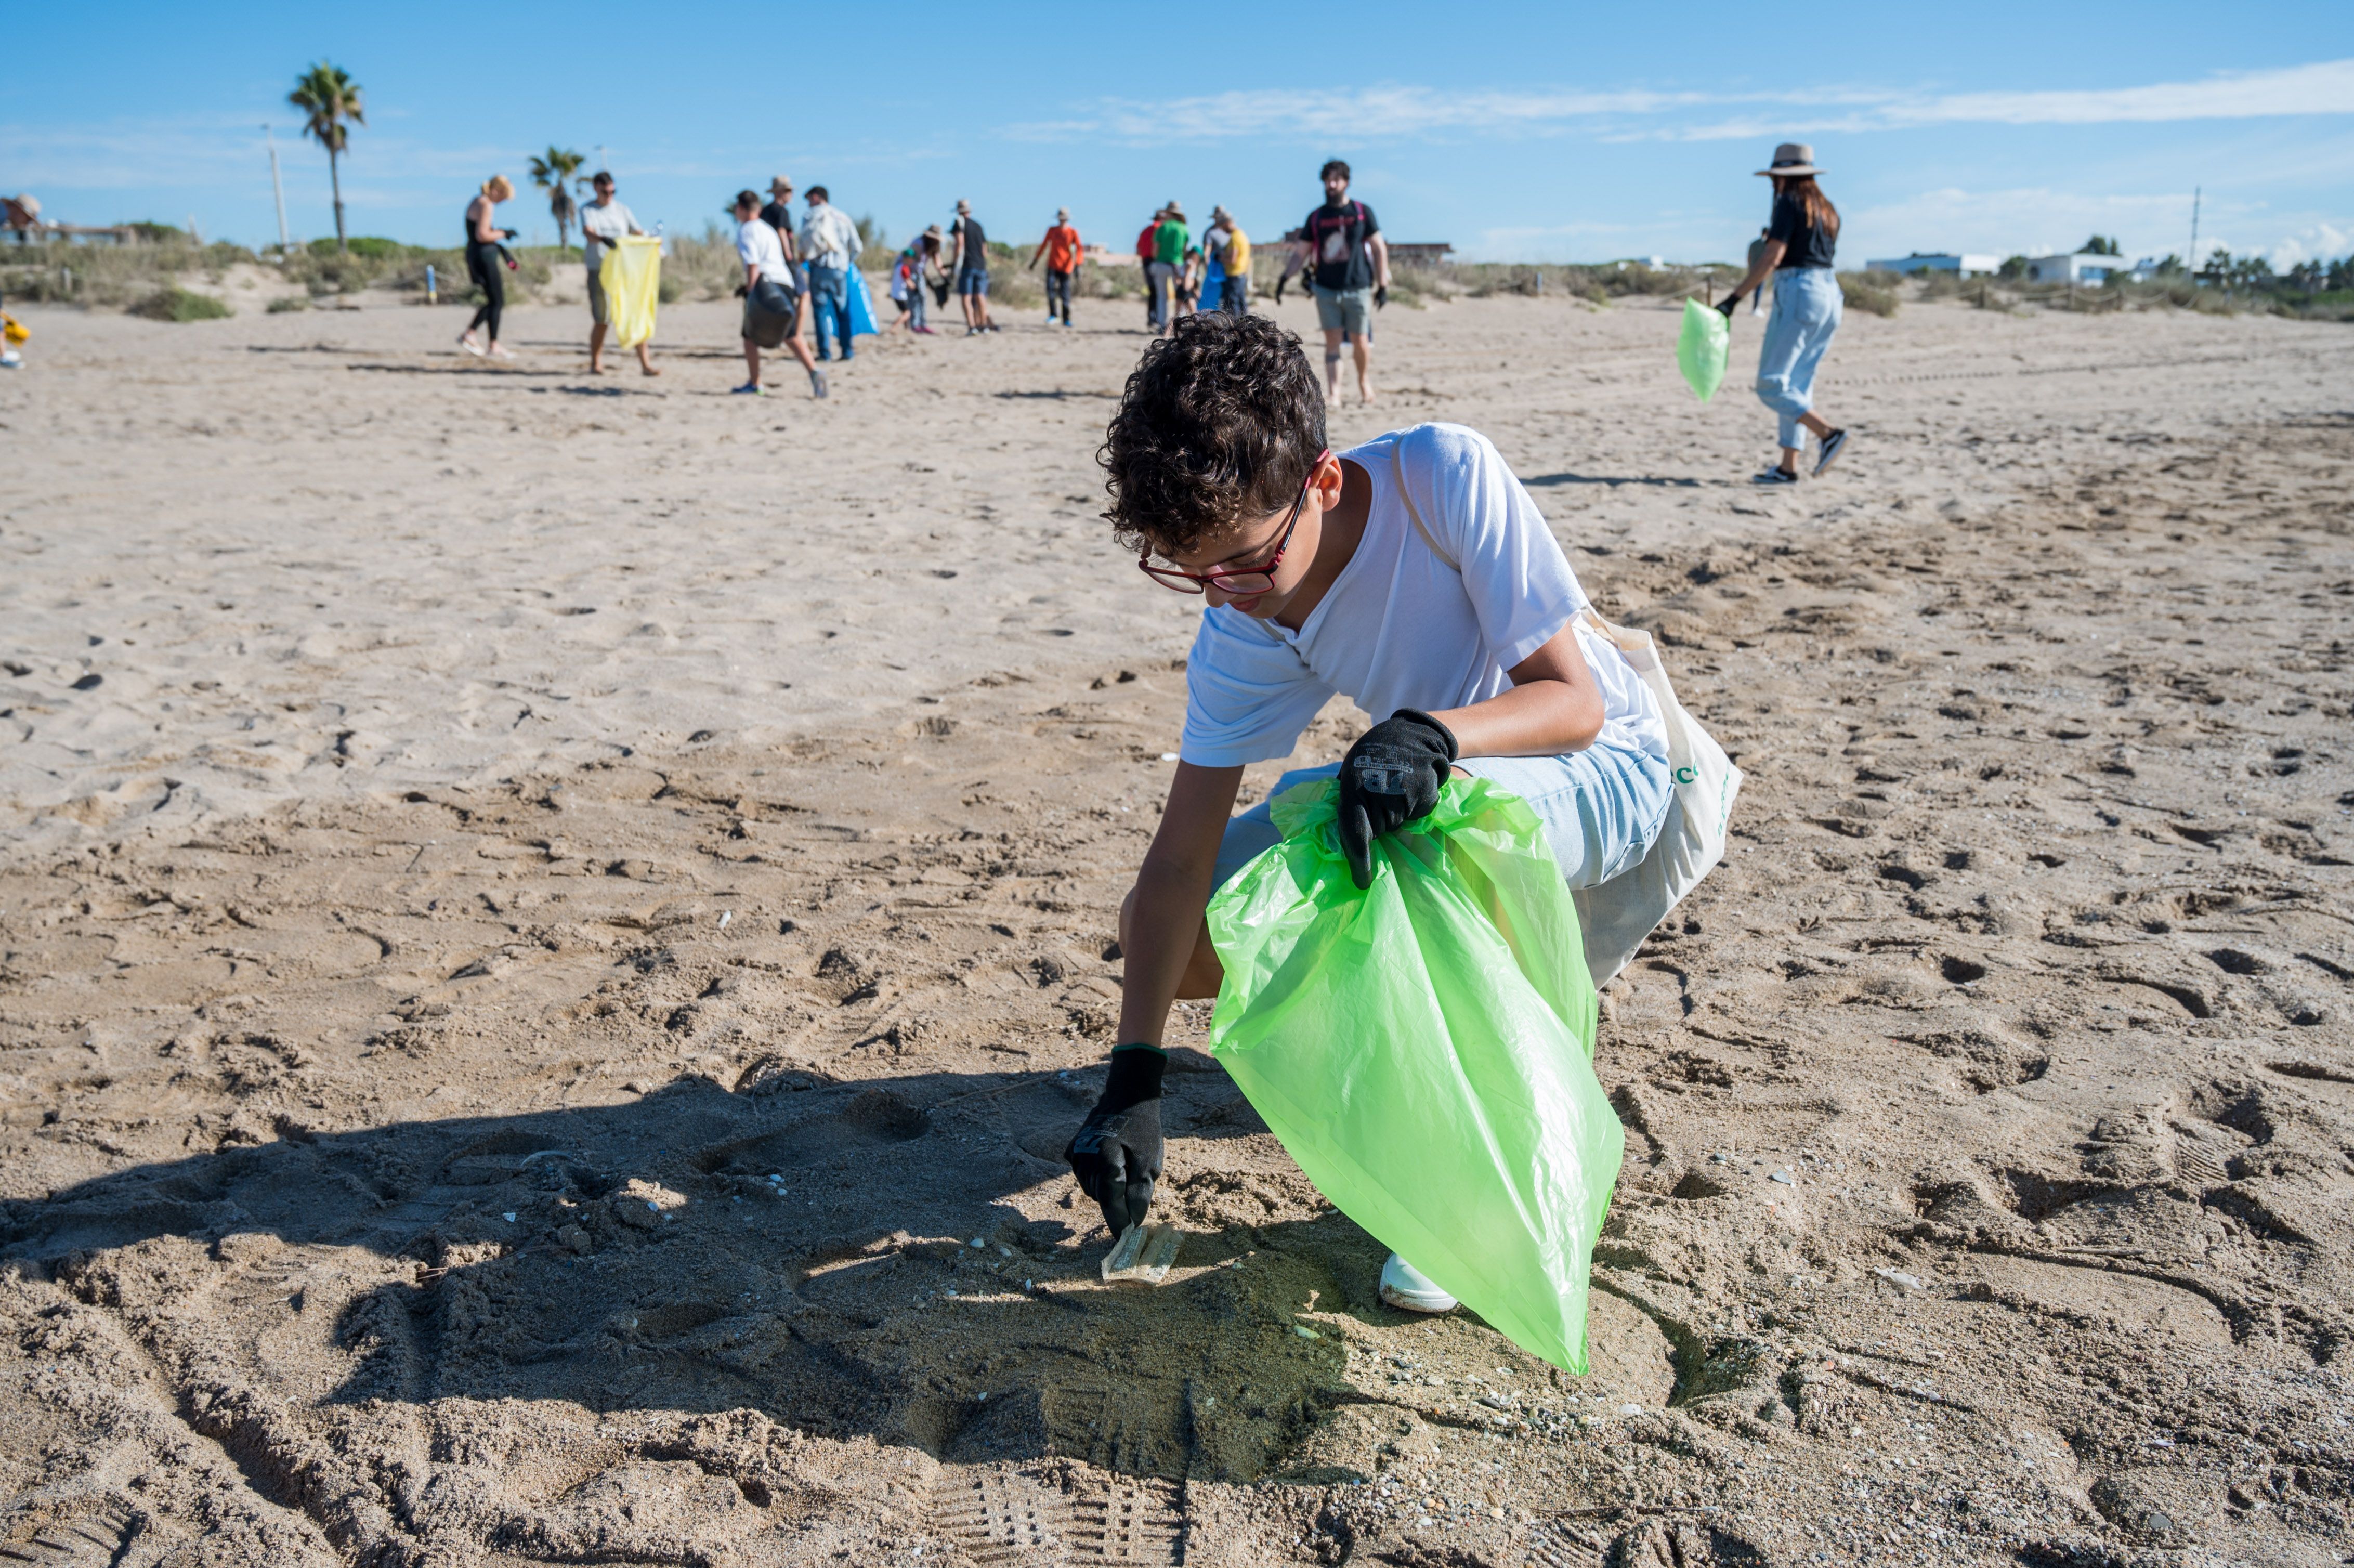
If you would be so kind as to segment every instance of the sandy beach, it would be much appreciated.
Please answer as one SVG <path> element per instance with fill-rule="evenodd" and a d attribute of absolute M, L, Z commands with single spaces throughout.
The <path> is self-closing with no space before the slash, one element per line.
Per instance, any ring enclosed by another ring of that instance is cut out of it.
<path fill-rule="evenodd" d="M 742 398 L 732 302 L 664 310 L 654 379 L 588 376 L 581 311 L 510 311 L 511 367 L 461 355 L 461 311 L 381 308 L 174 324 L 28 307 L 27 370 L 1 379 L 0 599 L 0 1558 L 129 1564 L 1618 1564 L 2343 1563 L 2354 1517 L 2354 354 L 2342 326 L 2170 313 L 1850 313 L 1823 373 L 1823 408 L 1857 436 L 1824 481 L 1760 493 L 1773 422 L 1742 387 L 1760 323 L 1735 320 L 1735 377 L 1704 407 L 1676 378 L 1668 307 L 1499 298 L 1383 313 L 1379 408 L 1334 410 L 1334 446 L 1431 418 L 1483 429 L 1516 467 L 1604 612 L 1660 633 L 1680 690 L 1748 773 L 1727 862 L 1606 991 L 1597 1069 L 1628 1129 L 1628 1160 L 1596 1260 L 1590 1376 L 1536 1362 L 1469 1314 L 1414 1319 L 1377 1302 L 1382 1245 L 1323 1202 L 1207 1054 L 1203 1006 L 1178 1031 L 1163 1212 L 1187 1236 L 1166 1285 L 1103 1285 L 1104 1229 L 1059 1159 L 1099 1079 L 1119 986 L 1113 922 L 1167 783 L 1196 602 L 1155 588 L 1109 540 L 1093 451 L 1142 337 L 1140 303 L 1080 301 L 1077 329 L 864 345 L 819 403 L 790 374 Z M 1363 719 L 1336 705 L 1297 759 L 1337 758 Z"/>

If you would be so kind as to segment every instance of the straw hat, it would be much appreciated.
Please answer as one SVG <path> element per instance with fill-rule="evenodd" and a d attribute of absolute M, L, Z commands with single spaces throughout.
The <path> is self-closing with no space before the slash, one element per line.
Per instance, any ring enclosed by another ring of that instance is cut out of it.
<path fill-rule="evenodd" d="M 1189 221 L 1180 204 L 1173 199 L 1163 209 L 1167 217 L 1181 222 Z"/>
<path fill-rule="evenodd" d="M 1778 144 L 1774 154 L 1772 168 L 1755 172 L 1760 176 L 1776 177 L 1812 176 L 1825 172 L 1813 165 L 1813 151 L 1811 144 L 1790 143 Z"/>
<path fill-rule="evenodd" d="M 772 195 L 780 194 L 789 196 L 793 193 L 794 187 L 790 180 L 787 177 L 780 175 L 771 178 L 768 187 Z"/>

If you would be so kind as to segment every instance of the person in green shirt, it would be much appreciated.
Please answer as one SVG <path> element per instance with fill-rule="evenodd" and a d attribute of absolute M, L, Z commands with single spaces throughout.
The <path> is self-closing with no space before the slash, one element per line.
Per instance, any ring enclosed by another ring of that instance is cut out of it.
<path fill-rule="evenodd" d="M 1147 263 L 1147 281 L 1157 324 L 1165 330 L 1171 323 L 1175 281 L 1182 269 L 1191 236 L 1181 205 L 1173 200 L 1166 206 L 1154 235 L 1155 248 L 1153 260 Z"/>

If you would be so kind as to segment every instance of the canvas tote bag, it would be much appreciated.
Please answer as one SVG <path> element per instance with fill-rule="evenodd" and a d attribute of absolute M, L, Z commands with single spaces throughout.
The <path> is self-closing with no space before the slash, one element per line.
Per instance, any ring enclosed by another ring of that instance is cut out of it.
<path fill-rule="evenodd" d="M 1582 946 L 1595 984 L 1599 988 L 1626 967 L 1652 930 L 1723 858 L 1729 816 L 1744 776 L 1722 748 L 1679 702 L 1649 633 L 1615 625 L 1589 608 L 1582 615 L 1588 625 L 1615 645 L 1653 694 L 1664 722 L 1674 794 L 1658 838 L 1642 862 L 1607 881 L 1572 892 L 1582 926 Z M 1459 564 L 1426 524 L 1407 486 L 1399 446 L 1392 442 L 1393 482 L 1417 532 L 1435 556 L 1460 575 Z"/>
<path fill-rule="evenodd" d="M 1624 969 L 1659 922 L 1723 858 L 1730 812 L 1744 777 L 1722 747 L 1679 703 L 1649 633 L 1609 623 L 1590 609 L 1583 613 L 1587 623 L 1613 643 L 1650 690 L 1662 714 L 1675 795 L 1656 842 L 1641 863 L 1606 882 L 1572 892 L 1583 926 L 1583 947 L 1597 987 Z"/>

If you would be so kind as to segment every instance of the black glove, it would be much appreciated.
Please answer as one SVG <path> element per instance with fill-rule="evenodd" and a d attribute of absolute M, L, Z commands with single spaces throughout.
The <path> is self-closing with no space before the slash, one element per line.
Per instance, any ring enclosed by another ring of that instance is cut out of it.
<path fill-rule="evenodd" d="M 1733 316 L 1740 297 L 1737 291 L 1731 294 L 1712 307 L 1724 315 L 1729 322 Z"/>
<path fill-rule="evenodd" d="M 1374 296 L 1377 310 L 1385 307 L 1388 292 L 1387 286 L 1384 284 L 1376 287 Z"/>
<path fill-rule="evenodd" d="M 1131 1044 L 1114 1050 L 1104 1091 L 1065 1152 L 1083 1192 L 1098 1203 L 1115 1239 L 1146 1216 L 1165 1158 L 1161 1116 L 1161 1082 L 1167 1061 L 1164 1052 L 1148 1045 Z"/>
<path fill-rule="evenodd" d="M 1338 833 L 1356 886 L 1363 891 L 1372 885 L 1371 842 L 1424 817 L 1433 809 L 1459 750 L 1455 737 L 1439 721 L 1420 711 L 1401 708 L 1362 736 L 1343 758 L 1339 777 Z"/>

